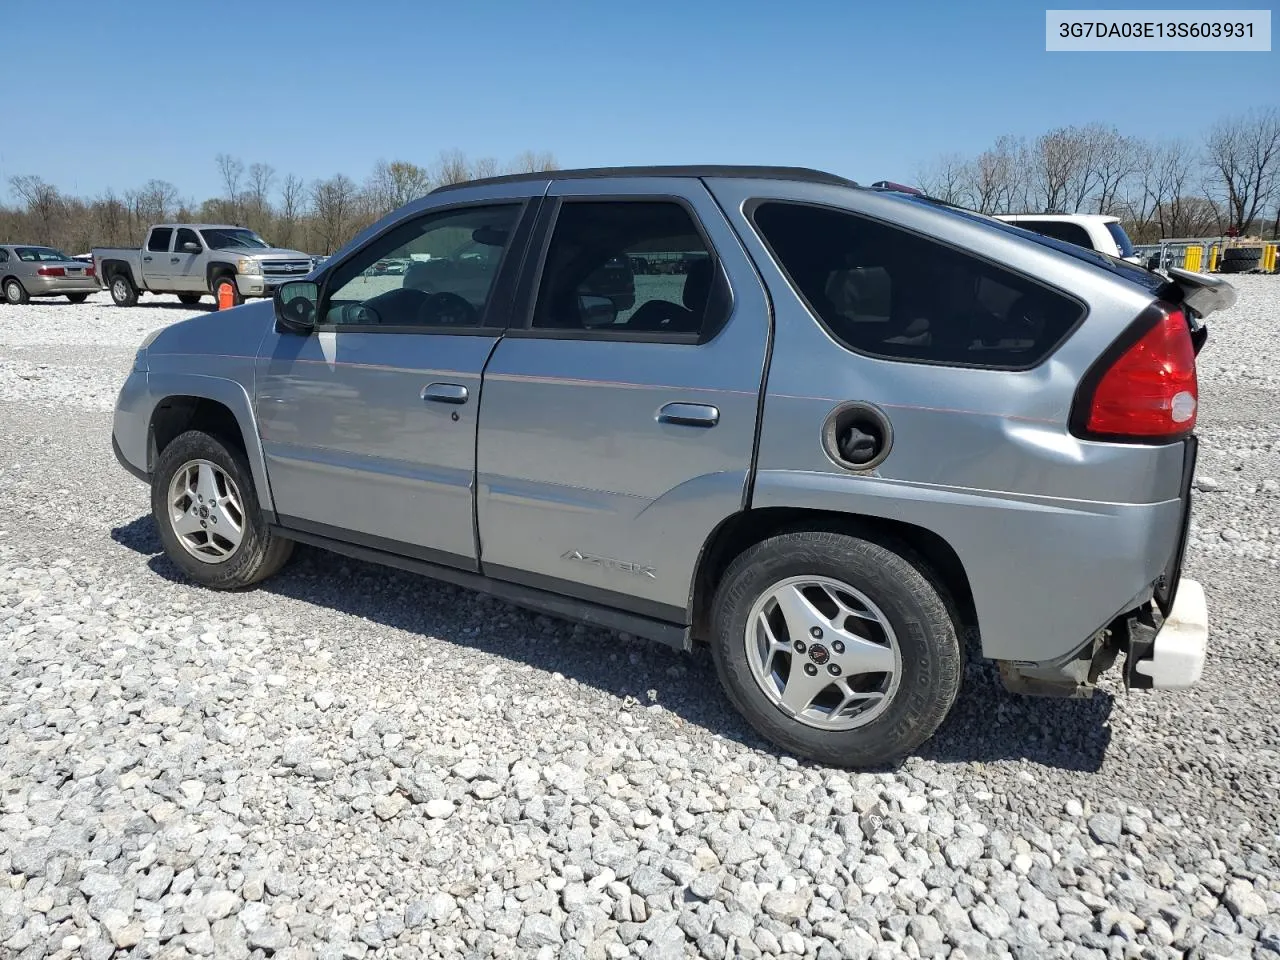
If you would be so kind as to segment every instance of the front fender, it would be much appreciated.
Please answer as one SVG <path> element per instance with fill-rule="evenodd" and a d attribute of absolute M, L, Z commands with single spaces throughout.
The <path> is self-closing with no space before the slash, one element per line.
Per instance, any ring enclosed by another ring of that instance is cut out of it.
<path fill-rule="evenodd" d="M 240 429 L 259 502 L 264 510 L 274 512 L 274 504 L 270 488 L 260 436 L 249 393 L 241 382 L 229 378 L 190 373 L 160 372 L 153 370 L 148 375 L 147 389 L 150 402 L 146 423 L 150 424 L 155 410 L 166 398 L 180 396 L 195 397 L 219 403 L 231 411 Z M 154 447 L 148 430 L 148 474 L 153 470 Z"/>

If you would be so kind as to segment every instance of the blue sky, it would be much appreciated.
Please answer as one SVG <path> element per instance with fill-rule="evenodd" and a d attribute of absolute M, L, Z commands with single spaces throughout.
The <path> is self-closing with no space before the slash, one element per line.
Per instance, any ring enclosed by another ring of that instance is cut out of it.
<path fill-rule="evenodd" d="M 341 171 L 361 180 L 379 158 L 428 164 L 447 148 L 507 160 L 523 150 L 552 151 L 563 166 L 697 162 L 771 163 L 816 166 L 863 181 L 912 178 L 922 164 L 945 152 L 975 153 L 1004 133 L 1031 137 L 1053 126 L 1103 120 L 1137 136 L 1198 136 L 1222 114 L 1280 102 L 1280 53 L 1045 53 L 1044 4 L 992 0 L 986 3 L 680 2 L 431 3 L 394 0 L 209 4 L 136 0 L 116 6 L 70 0 L 47 9 L 44 3 L 10 4 L 4 15 L 0 85 L 19 106 L 30 95 L 34 110 L 55 110 L 50 123 L 0 135 L 0 196 L 12 174 L 36 173 L 68 192 L 93 195 L 109 186 L 119 191 L 156 177 L 174 182 L 186 198 L 199 199 L 219 192 L 215 155 L 224 152 L 311 180 Z M 1198 1 L 1199 8 L 1251 6 Z"/>

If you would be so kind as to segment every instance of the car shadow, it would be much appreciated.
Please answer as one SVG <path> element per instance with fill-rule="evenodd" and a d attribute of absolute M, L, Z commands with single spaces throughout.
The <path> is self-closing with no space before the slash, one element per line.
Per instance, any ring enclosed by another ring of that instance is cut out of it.
<path fill-rule="evenodd" d="M 594 627 L 577 627 L 474 591 L 299 544 L 291 561 L 279 574 L 255 588 L 407 632 L 426 635 L 566 676 L 623 701 L 632 698 L 644 706 L 654 701 L 685 721 L 768 754 L 779 750 L 754 732 L 721 694 L 710 655 L 699 647 L 691 655 Z M 1114 699 L 1104 691 L 1087 700 L 1063 700 L 1015 696 L 1004 689 L 993 666 L 972 653 L 968 658 L 961 693 L 948 718 L 934 737 L 914 753 L 919 758 L 949 765 L 1002 760 L 1023 761 L 1063 770 L 1094 772 L 1101 768 L 1111 736 L 1109 721 Z M 144 516 L 111 530 L 113 541 L 146 557 L 153 573 L 177 583 L 192 585 L 165 554 L 151 516 Z M 479 604 L 510 624 L 508 629 L 460 634 L 451 608 L 460 603 Z"/>

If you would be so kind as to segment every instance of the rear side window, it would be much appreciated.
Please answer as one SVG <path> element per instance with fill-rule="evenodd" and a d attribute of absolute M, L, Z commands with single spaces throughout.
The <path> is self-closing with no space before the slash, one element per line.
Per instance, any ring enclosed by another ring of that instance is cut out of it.
<path fill-rule="evenodd" d="M 1039 233 L 1043 235 L 1088 248 L 1094 248 L 1088 230 L 1078 224 L 1065 221 L 1055 221 L 1019 220 L 1016 225 Z"/>
<path fill-rule="evenodd" d="M 1123 227 L 1119 222 L 1108 222 L 1106 226 L 1109 232 L 1115 241 L 1119 250 L 1120 256 L 1125 257 L 1133 256 L 1135 252 L 1135 248 Z"/>
<path fill-rule="evenodd" d="M 167 252 L 169 249 L 170 241 L 173 232 L 171 228 L 157 228 L 152 230 L 147 243 L 147 250 L 154 252 Z"/>
<path fill-rule="evenodd" d="M 6 250 L 0 249 L 0 263 L 4 263 L 8 261 L 9 255 Z"/>
<path fill-rule="evenodd" d="M 836 340 L 853 352 L 906 361 L 1012 369 L 1030 368 L 1047 357 L 1082 317 L 1083 305 L 1024 277 L 940 243 L 843 210 L 789 202 L 768 201 L 759 205 L 752 215 L 756 227 L 795 290 Z"/>

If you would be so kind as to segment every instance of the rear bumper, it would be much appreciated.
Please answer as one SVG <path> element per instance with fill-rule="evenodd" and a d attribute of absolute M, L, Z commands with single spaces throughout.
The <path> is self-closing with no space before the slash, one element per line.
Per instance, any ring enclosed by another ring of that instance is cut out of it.
<path fill-rule="evenodd" d="M 54 296 L 78 293 L 96 293 L 100 288 L 96 277 L 24 277 L 22 281 L 25 288 L 30 296 Z"/>

